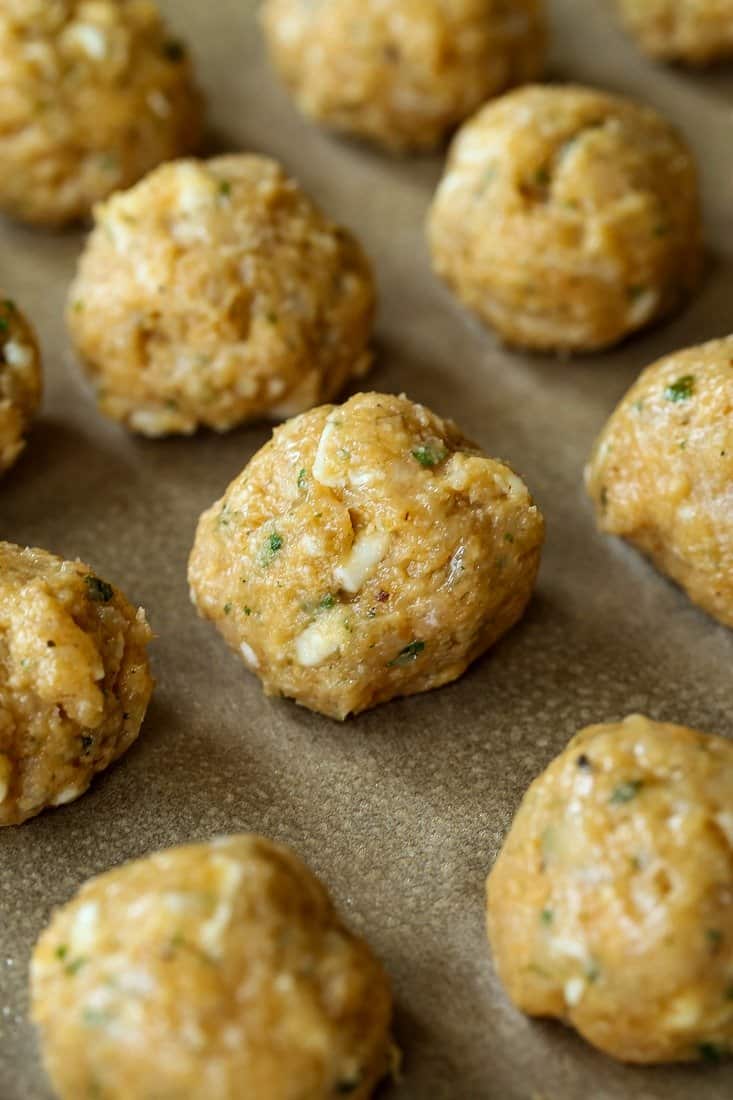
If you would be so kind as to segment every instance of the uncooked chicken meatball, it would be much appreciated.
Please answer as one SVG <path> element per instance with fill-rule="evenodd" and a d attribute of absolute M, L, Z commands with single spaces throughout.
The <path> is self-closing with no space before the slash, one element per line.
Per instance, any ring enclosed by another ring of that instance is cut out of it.
<path fill-rule="evenodd" d="M 291 416 L 332 397 L 353 377 L 365 373 L 371 363 L 368 347 L 376 296 L 370 266 L 360 246 L 348 232 L 328 221 L 277 163 L 261 156 L 225 156 L 207 162 L 188 160 L 162 166 L 129 192 L 118 194 L 96 210 L 96 223 L 70 294 L 67 316 L 71 335 L 95 387 L 102 412 L 149 437 L 192 432 L 202 425 L 222 432 L 246 420 Z"/>
<path fill-rule="evenodd" d="M 587 487 L 595 505 L 599 527 L 605 532 L 626 538 L 654 561 L 658 568 L 683 587 L 693 601 L 728 626 L 733 627 L 733 336 L 672 354 L 649 367 L 618 405 L 598 441 L 586 471 Z"/>
<path fill-rule="evenodd" d="M 0 475 L 11 467 L 25 447 L 25 437 L 41 400 L 42 388 L 41 360 L 38 345 L 33 331 L 25 318 L 12 300 L 0 298 Z"/>
<path fill-rule="evenodd" d="M 202 616 L 211 620 L 271 694 L 278 693 L 338 720 L 395 697 L 429 690 L 453 680 L 521 618 L 530 597 L 539 565 L 544 522 L 523 481 L 505 464 L 487 457 L 452 425 L 404 397 L 360 393 L 341 406 L 320 407 L 283 425 L 200 521 L 189 567 L 192 596 Z"/>
<path fill-rule="evenodd" d="M 44 551 L 0 543 L 0 826 L 19 824 L 48 807 L 61 806 L 84 794 L 94 776 L 122 755 L 137 738 L 153 687 L 146 650 L 151 634 L 142 609 L 136 611 L 124 596 L 80 561 L 65 561 Z"/>
<path fill-rule="evenodd" d="M 288 849 L 257 836 L 243 835 L 162 851 L 87 881 L 74 899 L 58 911 L 36 945 L 31 968 L 32 1014 L 40 1029 L 45 1066 L 61 1100 L 153 1100 L 330 1100 L 342 1096 L 366 1100 L 389 1066 L 391 997 L 387 978 L 365 942 L 352 935 L 341 922 L 318 878 Z"/>
<path fill-rule="evenodd" d="M 118 188 L 129 186 L 160 162 L 193 151 L 198 142 L 202 123 L 202 101 L 193 81 L 192 68 L 184 45 L 169 35 L 155 5 L 147 0 L 6 0 L 0 7 L 0 208 L 23 221 L 55 227 L 88 216 L 94 203 Z"/>
<path fill-rule="evenodd" d="M 315 4 L 307 0 L 266 0 L 261 12 L 272 59 L 305 114 L 335 130 L 360 136 L 396 150 L 431 148 L 483 102 L 510 87 L 538 77 L 542 69 L 545 49 L 544 0 L 389 0 L 329 0 Z"/>
<path fill-rule="evenodd" d="M 555 1017 L 573 1025 L 586 1040 L 621 1061 L 640 1063 L 716 1060 L 733 1049 L 733 745 L 730 741 L 680 726 L 658 723 L 637 715 L 615 724 L 593 726 L 581 732 L 530 787 L 488 881 L 488 929 L 497 970 L 514 1003 L 529 1015 Z"/>
<path fill-rule="evenodd" d="M 509 343 L 541 350 L 583 351 L 609 346 L 676 308 L 698 283 L 702 264 L 701 228 L 695 164 L 682 139 L 657 113 L 630 101 L 581 87 L 561 86 L 521 89 L 482 109 L 457 135 L 428 220 L 434 269 L 452 287 L 460 299 Z"/>
<path fill-rule="evenodd" d="M 733 0 L 619 0 L 620 11 L 627 26 L 637 39 L 643 50 L 653 57 L 698 65 L 733 56 Z"/>

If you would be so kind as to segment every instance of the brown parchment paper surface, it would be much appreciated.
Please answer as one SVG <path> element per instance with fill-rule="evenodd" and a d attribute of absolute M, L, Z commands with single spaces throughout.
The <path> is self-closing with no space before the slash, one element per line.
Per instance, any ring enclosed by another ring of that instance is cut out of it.
<path fill-rule="evenodd" d="M 596 534 L 580 478 L 591 443 L 615 403 L 642 367 L 662 353 L 733 330 L 733 68 L 702 75 L 658 67 L 642 59 L 619 30 L 608 0 L 555 0 L 551 76 L 584 81 L 645 98 L 678 121 L 701 160 L 711 262 L 705 288 L 684 315 L 608 354 L 567 362 L 507 352 L 468 318 L 430 274 L 423 224 L 442 158 L 399 160 L 326 136 L 301 121 L 266 64 L 252 0 L 167 0 L 166 15 L 194 49 L 210 102 L 211 149 L 259 150 L 280 158 L 326 210 L 358 232 L 375 263 L 381 292 L 376 367 L 368 387 L 402 392 L 453 418 L 492 454 L 508 458 L 526 479 L 548 519 L 548 538 L 537 596 L 523 624 L 459 682 L 436 693 L 386 705 L 342 726 L 278 700 L 270 700 L 189 603 L 185 569 L 196 520 L 270 434 L 266 427 L 155 443 L 133 438 L 100 417 L 73 368 L 61 311 L 83 234 L 51 235 L 0 225 L 0 285 L 33 317 L 42 340 L 48 384 L 44 408 L 24 459 L 0 484 L 0 538 L 83 558 L 147 609 L 158 638 L 154 651 L 157 688 L 139 743 L 79 801 L 0 834 L 0 1100 L 48 1100 L 27 1013 L 27 959 L 53 906 L 67 900 L 86 877 L 157 848 L 225 832 L 256 830 L 292 844 L 326 881 L 350 923 L 367 935 L 392 975 L 397 1001 L 397 1035 L 405 1055 L 404 1083 L 384 1094 L 410 1100 L 720 1100 L 733 1095 L 733 1065 L 638 1070 L 614 1064 L 559 1025 L 527 1021 L 508 1004 L 493 973 L 484 937 L 483 882 L 525 787 L 580 726 L 637 711 L 732 736 L 731 685 L 733 635 L 702 614 L 634 553 Z"/>

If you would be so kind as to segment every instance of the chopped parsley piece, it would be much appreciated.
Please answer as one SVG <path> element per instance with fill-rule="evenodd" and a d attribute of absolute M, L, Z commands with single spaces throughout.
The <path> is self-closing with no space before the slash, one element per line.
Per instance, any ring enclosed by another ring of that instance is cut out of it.
<path fill-rule="evenodd" d="M 618 785 L 613 792 L 610 799 L 611 804 L 619 805 L 627 803 L 634 799 L 639 792 L 643 785 L 643 780 L 629 780 Z"/>
<path fill-rule="evenodd" d="M 551 178 L 549 170 L 545 165 L 535 172 L 534 181 L 539 187 L 546 187 L 551 183 Z"/>
<path fill-rule="evenodd" d="M 186 49 L 184 45 L 180 40 L 174 39 L 167 39 L 163 46 L 163 53 L 167 60 L 177 63 L 181 62 L 186 57 Z"/>
<path fill-rule="evenodd" d="M 81 956 L 67 963 L 64 968 L 66 973 L 71 976 L 75 976 L 79 971 L 88 961 L 85 957 Z"/>
<path fill-rule="evenodd" d="M 639 285 L 631 285 L 626 288 L 627 297 L 633 302 L 638 300 L 646 291 L 646 287 Z"/>
<path fill-rule="evenodd" d="M 593 960 L 590 960 L 586 966 L 585 971 L 586 980 L 591 984 L 595 983 L 600 976 L 600 969 L 597 963 Z"/>
<path fill-rule="evenodd" d="M 361 1077 L 340 1080 L 336 1083 L 335 1090 L 337 1095 L 346 1095 L 355 1091 L 361 1083 Z"/>
<path fill-rule="evenodd" d="M 330 593 L 325 594 L 319 604 L 319 608 L 326 610 L 333 608 L 336 602 L 334 595 Z"/>
<path fill-rule="evenodd" d="M 504 540 L 508 543 L 512 543 L 516 540 L 514 540 L 514 536 L 512 533 L 508 532 L 504 534 Z"/>
<path fill-rule="evenodd" d="M 67 957 L 68 953 L 68 946 L 65 944 L 61 944 L 56 947 L 54 953 L 56 958 L 63 961 Z"/>
<path fill-rule="evenodd" d="M 84 578 L 87 589 L 88 598 L 95 602 L 108 603 L 113 597 L 113 587 L 93 574 L 87 574 Z"/>
<path fill-rule="evenodd" d="M 231 194 L 231 189 L 232 189 L 230 181 L 226 180 L 221 180 L 219 184 L 219 195 L 223 197 L 229 197 Z"/>
<path fill-rule="evenodd" d="M 678 403 L 688 400 L 693 396 L 695 388 L 695 379 L 693 375 L 685 375 L 670 385 L 665 388 L 664 395 L 667 400 L 674 403 Z"/>
<path fill-rule="evenodd" d="M 82 1016 L 83 1023 L 87 1026 L 94 1027 L 104 1026 L 109 1020 L 109 1016 L 104 1011 L 87 1006 L 83 1009 Z"/>
<path fill-rule="evenodd" d="M 245 606 L 243 609 L 246 616 L 250 616 L 252 614 L 252 610 L 249 606 Z"/>
<path fill-rule="evenodd" d="M 420 654 L 425 650 L 425 643 L 419 640 L 415 640 L 404 647 L 396 657 L 388 663 L 388 667 L 403 667 L 415 661 Z"/>
<path fill-rule="evenodd" d="M 443 461 L 446 457 L 448 452 L 441 444 L 424 444 L 413 449 L 411 453 L 418 463 L 425 468 L 430 468 L 434 467 Z"/>
<path fill-rule="evenodd" d="M 540 916 L 540 921 L 543 925 L 548 926 L 552 924 L 554 919 L 554 914 L 553 910 L 549 908 L 546 908 L 541 911 Z"/>
<path fill-rule="evenodd" d="M 262 565 L 267 566 L 271 563 L 282 548 L 284 541 L 282 536 L 276 531 L 272 531 L 266 540 L 261 559 Z"/>
<path fill-rule="evenodd" d="M 231 613 L 232 609 L 232 604 L 228 601 L 224 606 L 223 610 L 225 615 L 229 615 Z"/>
<path fill-rule="evenodd" d="M 705 1061 L 711 1063 L 717 1063 L 722 1059 L 725 1053 L 724 1049 L 720 1045 L 710 1042 L 701 1042 L 697 1048 L 699 1056 Z"/>
<path fill-rule="evenodd" d="M 297 479 L 297 487 L 301 490 L 305 490 L 307 486 L 307 472 L 305 468 L 300 468 Z"/>

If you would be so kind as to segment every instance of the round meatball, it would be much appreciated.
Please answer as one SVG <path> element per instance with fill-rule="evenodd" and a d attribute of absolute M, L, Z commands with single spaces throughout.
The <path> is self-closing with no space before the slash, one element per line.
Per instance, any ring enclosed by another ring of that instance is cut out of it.
<path fill-rule="evenodd" d="M 685 590 L 692 600 L 728 626 L 733 628 L 733 336 L 672 354 L 649 367 L 622 400 L 603 431 L 586 470 L 587 487 L 595 506 L 600 529 L 627 538 Z"/>
<path fill-rule="evenodd" d="M 482 109 L 457 135 L 429 217 L 429 235 L 434 268 L 469 306 L 507 342 L 541 350 L 584 351 L 611 345 L 677 307 L 699 281 L 702 255 L 700 217 L 695 165 L 680 137 L 653 111 L 617 97 L 580 87 L 562 86 L 521 89 Z"/>
<path fill-rule="evenodd" d="M 155 5 L 145 0 L 5 0 L 0 9 L 0 95 L 0 207 L 17 218 L 40 225 L 57 226 L 88 216 L 94 203 L 118 188 L 129 186 L 158 163 L 191 151 L 199 141 L 203 108 L 184 45 L 169 36 Z"/>
<path fill-rule="evenodd" d="M 637 39 L 644 51 L 657 58 L 699 65 L 733 56 L 733 0 L 619 0 L 620 11 L 627 26 Z"/>
<path fill-rule="evenodd" d="M 84 563 L 65 561 L 39 549 L 25 549 L 0 541 L 0 825 L 17 825 L 48 807 L 69 803 L 85 792 L 94 776 L 122 755 L 137 738 L 153 687 L 146 650 L 151 634 L 142 609 L 136 611 L 119 591 L 97 576 Z"/>
<path fill-rule="evenodd" d="M 95 211 L 96 223 L 71 290 L 67 315 L 71 336 L 95 385 L 102 412 L 149 436 L 192 432 L 200 425 L 223 431 L 249 419 L 289 417 L 335 395 L 351 377 L 365 373 L 370 364 L 368 346 L 376 294 L 368 261 L 355 238 L 326 219 L 275 161 L 257 156 L 226 156 L 206 162 L 184 161 L 163 166 L 127 193 L 118 194 Z"/>
<path fill-rule="evenodd" d="M 545 50 L 544 0 L 407 0 L 333 0 L 315 5 L 310 0 L 266 0 L 261 14 L 272 59 L 305 114 L 334 129 L 375 141 L 395 150 L 422 149 L 434 146 L 484 101 L 514 85 L 536 78 L 542 70 Z"/>
<path fill-rule="evenodd" d="M 391 998 L 387 977 L 367 946 L 343 926 L 322 884 L 290 850 L 260 837 L 242 835 L 156 853 L 88 881 L 73 900 L 57 912 L 37 943 L 31 966 L 32 1014 L 40 1028 L 46 1068 L 61 1100 L 178 1097 L 187 1100 L 328 1100 L 342 1095 L 365 1100 L 389 1067 Z"/>
<path fill-rule="evenodd" d="M 360 393 L 341 407 L 321 407 L 283 425 L 200 520 L 189 567 L 192 597 L 201 615 L 213 621 L 230 644 L 261 679 L 268 694 L 280 694 L 338 720 L 395 697 L 426 691 L 453 680 L 521 618 L 534 586 L 543 538 L 543 521 L 523 482 L 504 464 L 487 457 L 452 425 L 403 397 Z"/>
<path fill-rule="evenodd" d="M 42 394 L 42 378 L 40 353 L 34 333 L 24 316 L 10 299 L 0 300 L 0 475 L 12 466 L 25 446 L 25 437 L 40 403 Z"/>
<path fill-rule="evenodd" d="M 590 1043 L 620 1060 L 641 1063 L 714 1059 L 733 1048 L 733 744 L 724 739 L 635 715 L 620 723 L 590 727 L 579 733 L 529 789 L 488 881 L 488 930 L 497 969 L 513 1001 L 529 1015 L 556 1017 L 572 1024 Z"/>

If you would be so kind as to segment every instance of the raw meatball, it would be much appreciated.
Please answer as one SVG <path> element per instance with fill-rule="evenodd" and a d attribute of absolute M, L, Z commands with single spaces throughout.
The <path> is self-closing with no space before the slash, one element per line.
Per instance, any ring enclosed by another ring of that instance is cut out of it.
<path fill-rule="evenodd" d="M 325 1100 L 348 1094 L 354 1100 L 366 1100 L 389 1065 L 391 999 L 387 977 L 365 943 L 345 929 L 320 881 L 290 850 L 259 837 L 243 835 L 168 850 L 108 872 L 86 883 L 73 901 L 58 910 L 36 946 L 31 969 L 33 1017 L 40 1027 L 46 1067 L 61 1100 L 124 1100 L 167 1097 L 189 1100 Z"/>
<path fill-rule="evenodd" d="M 374 280 L 361 247 L 349 233 L 329 222 L 274 161 L 258 156 L 226 156 L 206 162 L 183 161 L 161 167 L 129 192 L 117 195 L 95 211 L 96 223 L 69 298 L 68 321 L 71 334 L 94 382 L 102 411 L 147 436 L 192 432 L 200 425 L 223 431 L 252 418 L 291 416 L 335 395 L 351 377 L 365 373 L 370 364 L 368 344 L 375 303 Z"/>
<path fill-rule="evenodd" d="M 654 111 L 616 97 L 580 87 L 527 87 L 481 109 L 458 133 L 428 221 L 434 269 L 485 322 L 495 327 L 506 342 L 538 349 L 582 351 L 610 345 L 675 308 L 697 284 L 701 269 L 701 229 L 695 165 L 680 137 Z"/>
<path fill-rule="evenodd" d="M 484 101 L 511 86 L 536 78 L 542 70 L 545 50 L 544 0 L 389 0 L 329 0 L 315 4 L 310 0 L 266 0 L 261 15 L 272 58 L 304 113 L 334 129 L 367 138 L 396 150 L 431 148 Z"/>
<path fill-rule="evenodd" d="M 10 299 L 0 300 L 0 475 L 11 467 L 25 446 L 25 436 L 41 400 L 42 382 L 40 353 L 35 336 L 26 319 Z"/>
<path fill-rule="evenodd" d="M 622 400 L 603 431 L 586 470 L 587 487 L 595 505 L 601 530 L 627 538 L 685 590 L 692 600 L 727 625 L 733 628 L 733 336 L 669 355 L 648 368 Z"/>
<path fill-rule="evenodd" d="M 189 566 L 192 597 L 203 617 L 209 618 L 261 679 L 268 694 L 279 693 L 338 720 L 397 696 L 422 692 L 452 681 L 520 619 L 530 598 L 539 564 L 545 525 L 524 484 L 505 464 L 487 457 L 452 425 L 403 397 L 360 393 L 341 407 L 324 406 L 285 424 L 253 459 L 220 500 L 201 517 Z"/>
<path fill-rule="evenodd" d="M 85 563 L 64 561 L 40 549 L 25 549 L 0 541 L 0 825 L 17 825 L 48 807 L 68 803 L 85 792 L 94 776 L 123 754 L 137 738 L 153 687 L 145 649 L 152 636 L 141 608 L 137 613 L 120 592 L 94 574 Z"/>
<path fill-rule="evenodd" d="M 183 44 L 169 37 L 155 5 L 144 0 L 4 0 L 0 12 L 0 207 L 19 219 L 42 225 L 59 225 L 88 216 L 93 203 L 121 187 L 128 187 L 159 162 L 192 151 L 201 136 L 202 103 L 193 82 L 192 69 Z"/>
<path fill-rule="evenodd" d="M 653 57 L 695 64 L 703 64 L 733 55 L 733 0 L 618 0 L 622 17 L 645 51 Z"/>
<path fill-rule="evenodd" d="M 657 723 L 637 715 L 617 724 L 593 726 L 582 731 L 530 787 L 488 881 L 488 929 L 497 969 L 513 1001 L 529 1015 L 557 1017 L 573 1025 L 585 1039 L 619 1060 L 642 1063 L 714 1059 L 733 1048 L 733 746 L 729 741 L 679 726 Z"/>

